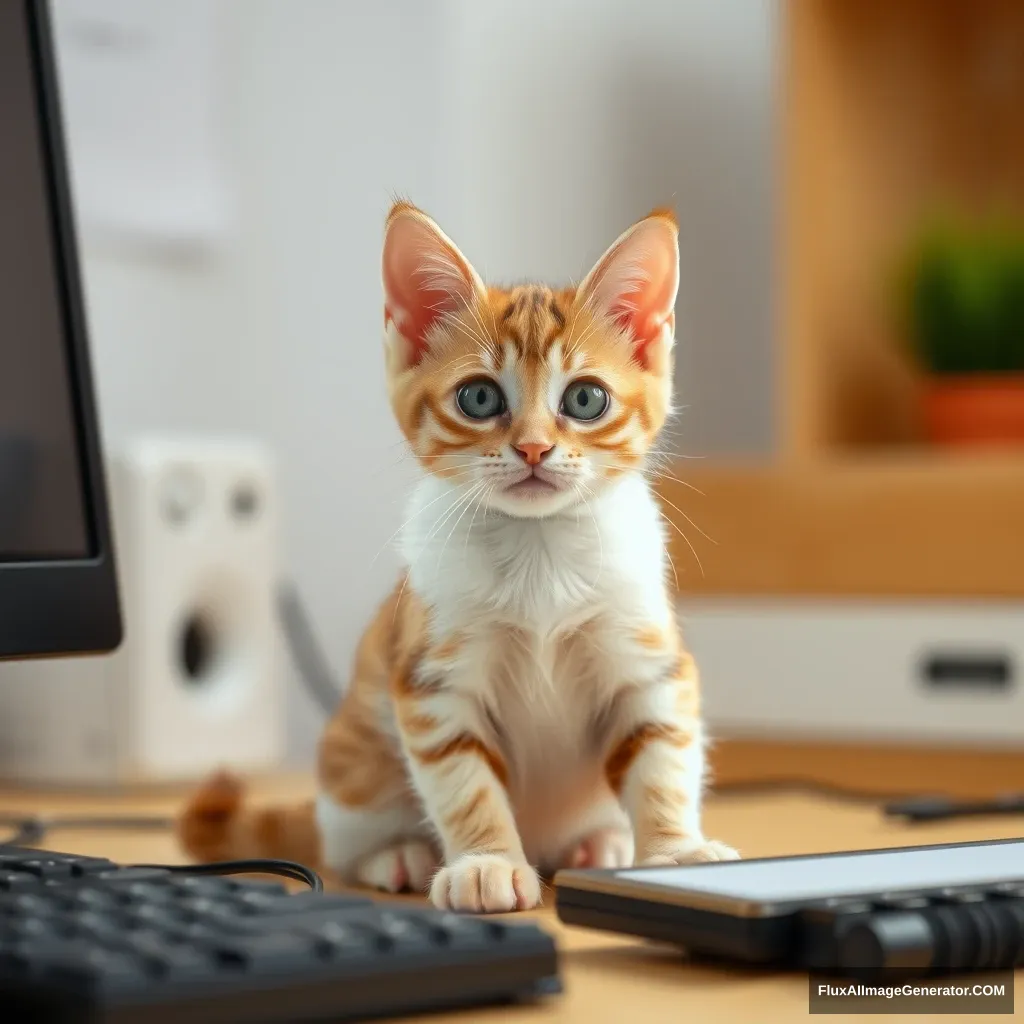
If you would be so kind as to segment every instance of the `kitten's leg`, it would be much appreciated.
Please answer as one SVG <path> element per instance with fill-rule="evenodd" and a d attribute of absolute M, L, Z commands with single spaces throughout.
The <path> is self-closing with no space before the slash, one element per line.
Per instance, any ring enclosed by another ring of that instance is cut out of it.
<path fill-rule="evenodd" d="M 438 862 L 423 811 L 412 796 L 401 748 L 380 714 L 380 694 L 387 688 L 383 677 L 367 671 L 358 674 L 343 704 L 328 723 L 321 738 L 318 761 L 320 794 L 315 807 L 324 863 L 341 881 L 394 892 L 410 888 L 424 893 Z"/>
<path fill-rule="evenodd" d="M 616 792 L 633 824 L 637 863 L 686 863 L 738 859 L 736 851 L 722 843 L 704 838 L 701 822 L 701 802 L 705 770 L 704 736 L 699 713 L 698 681 L 691 658 L 684 656 L 676 658 L 671 671 L 660 679 L 637 687 L 623 703 L 619 730 L 606 761 L 606 775 L 611 789 Z"/>
<path fill-rule="evenodd" d="M 357 878 L 363 885 L 390 893 L 408 891 L 426 894 L 432 879 L 439 866 L 439 857 L 432 844 L 424 840 L 407 840 L 388 846 L 365 858 L 357 867 Z"/>
<path fill-rule="evenodd" d="M 466 912 L 504 912 L 534 908 L 542 899 L 537 871 L 527 862 L 506 789 L 508 772 L 500 755 L 484 739 L 475 704 L 442 688 L 410 688 L 397 696 L 398 717 L 412 780 L 441 842 L 445 865 L 434 877 L 430 896 L 436 906 Z"/>
<path fill-rule="evenodd" d="M 438 856 L 424 828 L 422 812 L 406 801 L 378 808 L 347 806 L 326 793 L 321 793 L 316 803 L 316 818 L 321 837 L 324 862 L 327 868 L 343 882 L 371 887 L 388 892 L 414 891 L 425 892 L 438 864 Z"/>
<path fill-rule="evenodd" d="M 570 849 L 565 857 L 563 866 L 568 868 L 593 869 L 615 869 L 631 866 L 634 861 L 634 842 L 631 830 L 614 828 L 608 828 L 589 833 Z"/>
<path fill-rule="evenodd" d="M 586 868 L 611 869 L 631 866 L 634 861 L 634 841 L 630 823 L 615 795 L 602 786 L 595 794 L 591 802 L 570 817 L 562 834 L 566 839 L 557 843 L 558 852 L 552 862 L 545 861 L 545 874 L 553 874 L 560 868 Z"/>

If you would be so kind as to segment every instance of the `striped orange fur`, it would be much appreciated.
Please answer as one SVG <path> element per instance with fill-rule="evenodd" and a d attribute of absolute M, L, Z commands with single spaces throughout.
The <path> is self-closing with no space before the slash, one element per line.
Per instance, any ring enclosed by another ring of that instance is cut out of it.
<path fill-rule="evenodd" d="M 678 285 L 677 223 L 670 211 L 656 210 L 622 233 L 579 284 L 565 287 L 534 283 L 505 288 L 484 282 L 438 224 L 408 202 L 399 202 L 387 217 L 383 255 L 385 369 L 391 409 L 422 472 L 398 544 L 405 568 L 361 639 L 345 695 L 321 737 L 317 762 L 318 799 L 303 808 L 248 808 L 236 782 L 220 775 L 201 788 L 182 814 L 179 834 L 195 858 L 289 855 L 376 888 L 428 890 L 437 905 L 467 911 L 526 909 L 541 901 L 540 877 L 566 865 L 621 866 L 634 862 L 688 862 L 737 856 L 728 846 L 704 838 L 699 819 L 705 754 L 697 669 L 683 642 L 672 603 L 661 514 L 645 476 L 658 436 L 672 411 L 675 302 Z"/>

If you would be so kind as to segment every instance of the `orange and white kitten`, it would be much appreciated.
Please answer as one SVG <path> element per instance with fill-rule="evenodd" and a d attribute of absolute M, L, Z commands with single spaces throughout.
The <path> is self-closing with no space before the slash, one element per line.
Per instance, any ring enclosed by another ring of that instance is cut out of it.
<path fill-rule="evenodd" d="M 645 460 L 670 411 L 676 298 L 679 275 L 677 224 L 671 213 L 657 210 L 620 236 L 577 288 L 486 285 L 455 245 L 427 215 L 403 201 L 389 212 L 383 245 L 384 343 L 390 400 L 402 432 L 424 470 L 399 538 L 405 571 L 360 642 L 349 687 L 319 746 L 317 799 L 300 808 L 252 808 L 243 805 L 239 784 L 223 774 L 206 783 L 179 821 L 185 848 L 196 858 L 284 855 L 323 867 L 345 880 L 385 890 L 428 890 L 435 905 L 460 911 L 493 912 L 532 908 L 542 900 L 540 879 L 565 866 L 617 867 L 638 863 L 686 863 L 736 858 L 735 850 L 705 837 L 701 822 L 704 752 L 698 673 L 680 635 L 668 582 L 666 545 L 659 510 L 644 474 Z"/>

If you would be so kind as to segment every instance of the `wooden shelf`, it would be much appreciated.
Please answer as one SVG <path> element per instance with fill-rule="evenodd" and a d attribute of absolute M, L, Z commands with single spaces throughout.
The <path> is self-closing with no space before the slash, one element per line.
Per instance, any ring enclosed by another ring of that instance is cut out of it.
<path fill-rule="evenodd" d="M 782 17 L 782 263 L 784 270 L 780 332 L 782 378 L 779 382 L 785 456 L 828 459 L 832 454 L 912 443 L 920 439 L 919 376 L 901 351 L 894 307 L 894 275 L 901 257 L 927 219 L 937 212 L 964 214 L 1024 211 L 1024 5 L 1017 0 L 789 0 Z"/>
<path fill-rule="evenodd" d="M 1011 0 L 787 0 L 781 21 L 781 281 L 777 394 L 782 443 L 775 466 L 679 461 L 671 472 L 705 493 L 702 498 L 684 486 L 662 481 L 666 515 L 687 534 L 697 556 L 674 530 L 672 553 L 681 591 L 689 594 L 979 598 L 1024 598 L 1024 454 L 954 456 L 921 449 L 918 411 L 921 381 L 897 341 L 891 288 L 898 257 L 936 206 L 966 211 L 1024 210 L 1024 3 Z"/>
<path fill-rule="evenodd" d="M 948 456 L 909 453 L 784 466 L 687 462 L 673 472 L 702 493 L 667 479 L 658 484 L 666 516 L 673 521 L 671 553 L 682 594 L 748 596 L 752 595 L 983 598 L 1024 598 L 1024 455 Z M 697 554 L 693 553 L 678 531 L 684 531 Z"/>
<path fill-rule="evenodd" d="M 942 748 L 836 743 L 796 743 L 785 740 L 747 739 L 716 736 L 708 755 L 713 792 L 716 785 L 726 794 L 730 787 L 761 786 L 769 780 L 797 780 L 826 788 L 833 787 L 858 793 L 892 797 L 912 793 L 939 793 L 961 799 L 988 799 L 1024 789 L 1024 760 L 1018 751 L 984 750 L 968 747 Z"/>

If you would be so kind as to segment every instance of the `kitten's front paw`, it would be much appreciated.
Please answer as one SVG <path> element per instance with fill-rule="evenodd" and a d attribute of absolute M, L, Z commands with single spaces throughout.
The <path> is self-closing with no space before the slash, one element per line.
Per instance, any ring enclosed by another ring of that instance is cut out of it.
<path fill-rule="evenodd" d="M 431 900 L 437 907 L 458 912 L 495 913 L 532 909 L 541 903 L 540 882 L 536 871 L 527 864 L 514 862 L 504 856 L 496 854 L 467 854 L 440 870 L 434 878 L 431 889 Z"/>
<path fill-rule="evenodd" d="M 643 866 L 660 865 L 685 865 L 723 861 L 739 860 L 740 856 L 737 851 L 723 843 L 713 840 L 695 839 L 677 841 L 649 854 L 640 861 Z"/>

